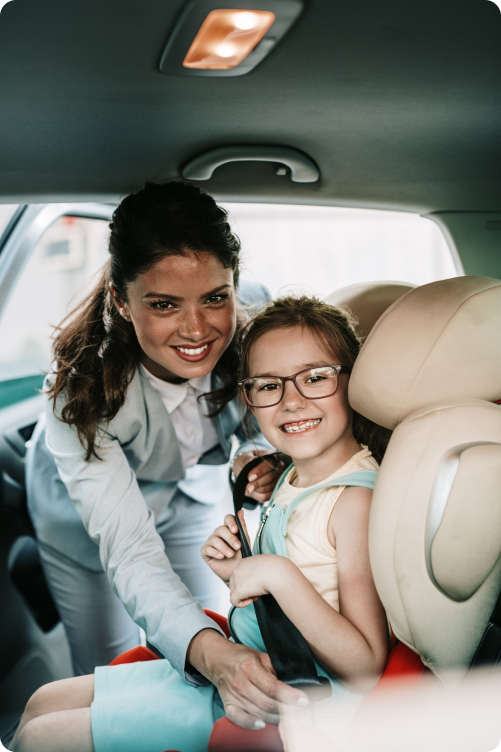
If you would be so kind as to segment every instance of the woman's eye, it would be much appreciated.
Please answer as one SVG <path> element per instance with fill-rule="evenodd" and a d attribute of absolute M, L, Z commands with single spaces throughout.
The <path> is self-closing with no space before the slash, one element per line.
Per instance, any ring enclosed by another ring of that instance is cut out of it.
<path fill-rule="evenodd" d="M 215 295 L 211 296 L 207 299 L 207 303 L 216 304 L 221 302 L 227 299 L 228 298 L 228 294 L 218 294 L 220 295 Z"/>
<path fill-rule="evenodd" d="M 171 309 L 175 306 L 172 302 L 164 300 L 159 300 L 161 301 L 155 301 L 151 303 L 151 307 L 156 310 L 169 310 Z"/>

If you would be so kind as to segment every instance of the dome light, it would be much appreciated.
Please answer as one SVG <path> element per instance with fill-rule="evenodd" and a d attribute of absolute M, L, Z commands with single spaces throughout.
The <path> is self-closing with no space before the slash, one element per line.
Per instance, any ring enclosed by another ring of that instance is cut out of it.
<path fill-rule="evenodd" d="M 229 10 L 222 10 L 218 9 L 210 12 L 205 19 L 187 53 L 182 64 L 185 68 L 205 69 L 230 69 L 239 65 L 257 45 L 275 21 L 275 14 L 269 11 Z"/>

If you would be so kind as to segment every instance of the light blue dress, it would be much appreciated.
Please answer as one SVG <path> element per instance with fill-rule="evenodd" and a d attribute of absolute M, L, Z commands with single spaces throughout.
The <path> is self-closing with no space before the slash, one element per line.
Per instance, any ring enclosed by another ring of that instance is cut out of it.
<path fill-rule="evenodd" d="M 151 662 L 96 668 L 94 700 L 91 706 L 92 732 L 96 752 L 162 752 L 169 749 L 176 749 L 185 752 L 206 752 L 211 731 L 215 721 L 225 715 L 221 700 L 214 685 L 195 686 L 186 682 L 166 659 Z M 308 489 L 295 498 L 285 511 L 281 505 L 273 504 L 276 493 L 290 468 L 282 476 L 269 503 L 262 513 L 266 515 L 266 523 L 254 547 L 254 552 L 287 556 L 285 537 L 288 520 L 293 511 L 304 498 L 320 489 L 333 486 L 360 486 L 373 489 L 377 471 L 359 471 L 336 478 L 329 482 Z M 266 653 L 257 622 L 254 608 L 252 604 L 242 609 L 231 608 L 229 618 L 232 634 L 242 643 Z M 317 663 L 317 673 L 329 679 L 332 689 L 331 697 L 316 704 L 326 706 L 326 713 L 333 702 L 348 700 L 352 694 L 334 677 L 330 675 Z M 353 697 L 357 703 L 359 695 Z"/>

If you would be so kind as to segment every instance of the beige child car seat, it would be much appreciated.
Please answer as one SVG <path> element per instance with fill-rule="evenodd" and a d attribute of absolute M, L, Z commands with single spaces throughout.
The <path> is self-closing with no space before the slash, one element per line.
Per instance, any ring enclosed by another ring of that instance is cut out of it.
<path fill-rule="evenodd" d="M 329 304 L 349 309 L 357 320 L 357 331 L 362 338 L 367 336 L 376 322 L 385 311 L 397 300 L 416 286 L 407 283 L 387 281 L 381 281 L 351 285 L 331 293 L 325 300 Z"/>
<path fill-rule="evenodd" d="M 370 527 L 370 554 L 376 585 L 397 638 L 419 653 L 434 672 L 445 675 L 451 668 L 465 674 L 487 629 L 501 586 L 501 408 L 493 403 L 501 398 L 501 281 L 483 277 L 462 277 L 428 284 L 408 291 L 381 316 L 368 336 L 352 373 L 349 396 L 355 410 L 394 432 L 380 470 L 373 497 Z"/>

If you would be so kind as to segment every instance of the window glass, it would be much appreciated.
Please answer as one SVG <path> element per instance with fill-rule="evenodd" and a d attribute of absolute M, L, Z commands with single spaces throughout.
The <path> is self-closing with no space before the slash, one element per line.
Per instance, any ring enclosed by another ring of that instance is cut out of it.
<path fill-rule="evenodd" d="M 41 372 L 49 370 L 51 359 L 50 352 L 53 329 L 83 296 L 87 293 L 106 259 L 107 251 L 108 223 L 103 220 L 69 217 L 60 217 L 46 232 L 34 250 L 14 288 L 0 319 L 0 348 L 2 355 L 0 362 L 0 380 L 3 384 L 2 393 L 11 385 L 13 401 L 20 388 L 20 379 L 28 379 L 27 386 L 35 378 L 39 383 Z M 31 396 L 35 393 L 31 385 Z M 8 401 L 4 394 L 4 404 Z"/>
<path fill-rule="evenodd" d="M 16 204 L 14 205 L 0 204 L 0 240 L 2 236 L 5 229 L 7 225 L 14 213 L 18 205 Z"/>
<path fill-rule="evenodd" d="M 434 222 L 410 213 L 308 206 L 245 204 L 225 204 L 229 212 L 232 226 L 242 241 L 243 259 L 243 276 L 265 283 L 273 296 L 291 290 L 326 296 L 335 290 L 352 284 L 381 280 L 410 282 L 419 285 L 440 279 L 457 276 L 458 272 L 440 229 Z"/>

